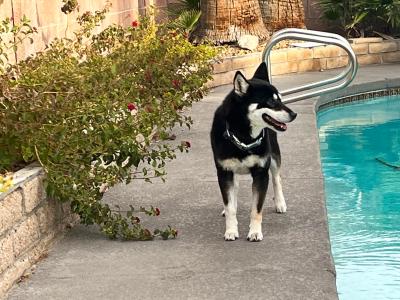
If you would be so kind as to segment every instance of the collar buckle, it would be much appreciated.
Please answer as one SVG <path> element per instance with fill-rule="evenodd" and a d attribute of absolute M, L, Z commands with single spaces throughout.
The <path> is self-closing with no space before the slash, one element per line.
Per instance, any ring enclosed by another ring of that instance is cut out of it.
<path fill-rule="evenodd" d="M 240 141 L 233 133 L 229 131 L 229 126 L 227 122 L 226 124 L 226 129 L 224 133 L 224 137 L 229 140 L 237 147 L 241 150 L 245 151 L 249 151 L 252 149 L 261 145 L 263 140 L 265 136 L 265 129 L 262 130 L 261 135 L 257 140 L 249 144 L 246 144 Z"/>

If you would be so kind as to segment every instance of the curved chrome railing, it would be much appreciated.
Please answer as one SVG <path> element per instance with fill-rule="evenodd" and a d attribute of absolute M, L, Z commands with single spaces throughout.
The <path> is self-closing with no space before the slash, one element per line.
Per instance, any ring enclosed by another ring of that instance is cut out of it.
<path fill-rule="evenodd" d="M 298 40 L 314 42 L 339 46 L 346 51 L 349 57 L 349 63 L 343 72 L 338 75 L 331 78 L 281 91 L 284 100 L 283 103 L 290 103 L 321 95 L 327 93 L 339 90 L 347 86 L 352 82 L 356 75 L 358 67 L 358 63 L 355 53 L 346 39 L 339 35 L 325 32 L 302 29 L 289 28 L 278 31 L 274 34 L 265 48 L 262 55 L 262 61 L 267 62 L 268 68 L 268 74 L 271 82 L 272 78 L 271 73 L 270 54 L 274 45 L 283 40 Z M 299 94 L 298 93 L 309 90 L 315 90 L 305 93 Z M 284 97 L 293 94 L 297 94 L 289 97 Z M 335 83 L 339 83 L 336 85 L 332 85 Z M 325 87 L 330 84 L 332 86 Z"/>

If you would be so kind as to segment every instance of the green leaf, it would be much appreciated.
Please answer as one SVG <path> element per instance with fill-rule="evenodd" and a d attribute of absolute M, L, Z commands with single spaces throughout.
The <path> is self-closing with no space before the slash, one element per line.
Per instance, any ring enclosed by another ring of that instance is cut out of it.
<path fill-rule="evenodd" d="M 116 75 L 117 73 L 117 65 L 115 64 L 114 63 L 111 67 L 111 71 L 113 75 Z"/>
<path fill-rule="evenodd" d="M 34 157 L 34 152 L 31 147 L 22 146 L 22 156 L 25 162 L 27 162 L 32 161 L 33 155 Z"/>
<path fill-rule="evenodd" d="M 174 22 L 174 25 L 178 28 L 186 31 L 189 32 L 193 31 L 200 18 L 201 14 L 201 12 L 202 11 L 193 9 L 194 10 L 183 11 Z"/>

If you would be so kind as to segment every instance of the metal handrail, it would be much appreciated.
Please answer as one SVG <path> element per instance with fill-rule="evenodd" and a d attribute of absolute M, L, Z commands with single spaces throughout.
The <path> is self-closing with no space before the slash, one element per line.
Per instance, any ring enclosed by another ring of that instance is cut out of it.
<path fill-rule="evenodd" d="M 319 36 L 323 38 L 335 38 L 343 42 L 345 46 L 349 46 L 350 51 L 353 51 L 349 44 L 347 40 L 341 36 L 334 34 L 326 32 L 317 31 L 300 29 L 294 28 L 290 28 L 288 29 L 284 29 L 277 32 L 273 37 L 274 38 L 281 35 L 293 33 L 304 34 L 314 37 Z M 353 69 L 349 65 L 344 71 L 335 77 L 311 84 L 309 84 L 299 87 L 290 89 L 284 91 L 285 94 L 289 94 L 298 92 L 302 91 L 316 87 L 333 83 L 341 80 L 346 77 L 348 73 Z M 268 50 L 263 52 L 265 53 L 270 50 L 274 45 L 271 43 L 269 43 L 270 49 L 265 48 Z M 269 72 L 271 73 L 270 69 L 271 65 L 269 62 Z M 285 37 L 281 40 L 288 39 Z M 320 43 L 321 41 L 319 38 L 318 40 Z M 278 43 L 277 40 L 274 44 Z"/>
<path fill-rule="evenodd" d="M 352 82 L 356 75 L 358 67 L 358 63 L 355 53 L 346 39 L 336 34 L 318 31 L 292 28 L 288 28 L 279 31 L 274 34 L 265 48 L 262 55 L 262 61 L 268 61 L 268 74 L 271 82 L 272 82 L 270 58 L 270 53 L 274 45 L 283 40 L 288 40 L 286 39 L 307 41 L 335 45 L 345 50 L 349 57 L 349 65 L 345 70 L 338 75 L 331 78 L 281 91 L 281 95 L 285 96 L 329 85 L 338 82 L 342 83 L 328 87 L 289 97 L 284 97 L 284 103 L 290 103 L 317 96 L 323 94 L 339 90 L 347 86 Z"/>

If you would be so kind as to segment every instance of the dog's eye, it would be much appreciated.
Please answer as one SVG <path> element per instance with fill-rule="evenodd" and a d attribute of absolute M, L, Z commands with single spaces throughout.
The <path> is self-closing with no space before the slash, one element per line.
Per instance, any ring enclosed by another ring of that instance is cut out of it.
<path fill-rule="evenodd" d="M 270 107 L 276 107 L 277 105 L 278 100 L 276 100 L 273 98 L 269 98 L 267 101 L 267 105 Z"/>
<path fill-rule="evenodd" d="M 274 93 L 273 96 L 273 100 L 280 101 L 281 101 L 281 95 L 278 93 Z"/>
<path fill-rule="evenodd" d="M 268 108 L 273 108 L 277 105 L 276 101 L 271 98 L 269 98 L 265 100 L 257 105 L 257 109 Z"/>

